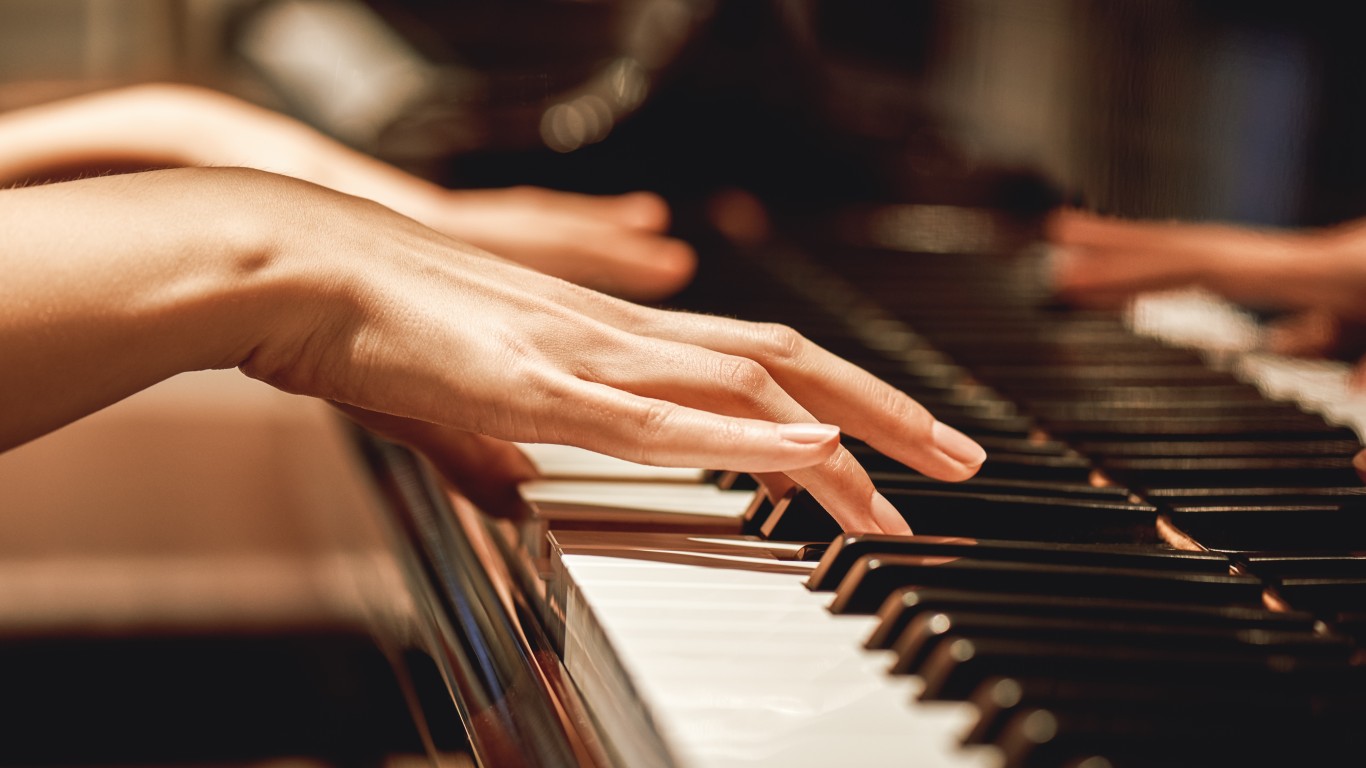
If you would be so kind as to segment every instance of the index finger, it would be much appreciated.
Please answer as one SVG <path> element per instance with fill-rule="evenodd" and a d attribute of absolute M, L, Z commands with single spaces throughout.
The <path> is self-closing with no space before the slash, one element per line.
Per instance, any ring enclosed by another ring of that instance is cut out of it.
<path fill-rule="evenodd" d="M 844 432 L 860 438 L 887 455 L 939 480 L 960 481 L 973 476 L 986 458 L 985 450 L 968 436 L 936 420 L 930 412 L 907 395 L 868 372 L 822 348 L 784 325 L 753 323 L 699 315 L 659 311 L 646 333 L 709 348 L 727 354 L 747 357 L 761 364 L 788 394 L 822 422 L 839 425 Z"/>

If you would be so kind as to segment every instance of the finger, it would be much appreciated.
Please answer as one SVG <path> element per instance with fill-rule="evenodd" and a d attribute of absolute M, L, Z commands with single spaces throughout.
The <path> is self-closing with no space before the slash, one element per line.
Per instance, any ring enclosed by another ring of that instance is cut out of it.
<path fill-rule="evenodd" d="M 1335 348 L 1339 335 L 1339 322 L 1333 314 L 1321 311 L 1308 311 L 1272 322 L 1266 330 L 1264 345 L 1267 350 L 1277 354 L 1308 357 L 1321 357 Z"/>
<path fill-rule="evenodd" d="M 906 534 L 912 532 L 905 519 L 875 487 L 855 458 L 841 446 L 827 461 L 817 466 L 787 473 L 793 480 L 806 489 L 839 524 L 844 531 L 852 533 L 875 533 Z"/>
<path fill-rule="evenodd" d="M 653 232 L 552 209 L 539 215 L 526 207 L 496 206 L 485 200 L 456 209 L 458 216 L 447 219 L 444 228 L 466 242 L 542 272 L 584 286 L 634 300 L 656 300 L 678 292 L 691 280 L 696 268 L 696 254 L 688 243 Z"/>
<path fill-rule="evenodd" d="M 788 471 L 821 463 L 838 447 L 839 428 L 815 423 L 783 423 L 722 415 L 659 399 L 645 397 L 591 381 L 575 380 L 563 383 L 564 392 L 544 402 L 534 418 L 536 434 L 514 436 L 518 442 L 545 442 L 573 445 L 645 465 L 690 467 L 716 467 L 748 472 Z"/>
<path fill-rule="evenodd" d="M 1072 209 L 1054 211 L 1045 223 L 1045 234 L 1049 240 L 1059 244 L 1107 249 L 1143 250 L 1191 252 L 1217 250 L 1232 246 L 1240 248 L 1257 247 L 1269 240 L 1294 236 L 1289 233 L 1278 233 L 1220 224 L 1141 220 L 1125 220 Z"/>
<path fill-rule="evenodd" d="M 724 354 L 693 345 L 650 339 L 648 349 L 605 355 L 612 363 L 595 362 L 595 379 L 638 395 L 668 399 L 673 402 L 711 412 L 788 423 L 809 423 L 817 420 L 775 382 L 763 365 L 746 357 Z M 909 529 L 904 520 L 877 492 L 864 470 L 847 450 L 838 446 L 826 461 L 813 467 L 788 471 L 787 477 L 806 488 L 848 532 L 908 533 Z M 771 479 L 765 484 L 773 496 L 781 493 L 787 484 Z M 737 469 L 727 463 L 707 466 L 723 469 Z"/>
<path fill-rule="evenodd" d="M 1097 248 L 1069 246 L 1055 249 L 1050 256 L 1050 267 L 1053 289 L 1061 295 L 1112 297 L 1187 285 L 1198 281 L 1207 271 L 1208 254 L 1193 255 L 1182 252 L 1145 251 L 1119 247 L 1102 250 Z"/>
<path fill-rule="evenodd" d="M 485 512 L 496 516 L 521 519 L 531 512 L 519 496 L 518 485 L 539 476 L 535 466 L 516 446 L 498 439 L 413 419 L 379 413 L 343 404 L 333 403 L 338 409 L 361 425 L 392 441 L 408 446 L 424 455 L 445 481 Z"/>
<path fill-rule="evenodd" d="M 869 373 L 810 342 L 792 329 L 780 325 L 742 322 L 705 316 L 655 311 L 645 332 L 651 335 L 700 346 L 731 355 L 746 356 L 758 362 L 787 393 L 820 421 L 839 424 L 843 431 L 860 438 L 886 454 L 930 476 L 945 480 L 963 480 L 973 475 L 985 459 L 985 451 L 967 436 L 940 423 L 913 399 Z"/>
<path fill-rule="evenodd" d="M 595 198 L 584 196 L 582 211 L 584 215 L 625 227 L 652 232 L 662 232 L 668 229 L 671 219 L 669 206 L 659 195 L 649 192 L 640 191 L 614 196 Z"/>
<path fill-rule="evenodd" d="M 560 191 L 530 186 L 520 186 L 499 190 L 487 190 L 452 192 L 454 198 L 466 204 L 493 200 L 504 206 L 513 206 L 526 209 L 542 217 L 551 216 L 582 219 L 629 229 L 651 232 L 663 232 L 669 227 L 671 217 L 668 205 L 659 195 L 644 191 L 615 195 L 593 195 Z"/>
<path fill-rule="evenodd" d="M 536 253 L 529 253 L 523 261 L 534 268 L 581 285 L 625 298 L 640 301 L 658 300 L 676 293 L 690 282 L 696 270 L 696 255 L 691 246 L 680 240 L 644 233 L 614 230 L 579 233 L 558 243 L 548 243 Z"/>

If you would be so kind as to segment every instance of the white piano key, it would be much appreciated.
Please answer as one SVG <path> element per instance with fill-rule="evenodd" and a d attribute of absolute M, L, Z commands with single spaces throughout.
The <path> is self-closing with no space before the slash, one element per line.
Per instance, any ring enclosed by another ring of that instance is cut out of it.
<path fill-rule="evenodd" d="M 561 572 L 572 581 L 574 598 L 566 610 L 567 646 L 583 650 L 578 654 L 566 652 L 566 662 L 575 678 L 605 675 L 602 655 L 593 660 L 578 658 L 598 640 L 629 682 L 605 683 L 601 677 L 587 683 L 585 691 L 633 690 L 676 764 L 692 768 L 738 768 L 758 766 L 895 765 L 996 766 L 1000 756 L 992 749 L 962 747 L 959 742 L 976 712 L 969 706 L 914 701 L 918 680 L 885 674 L 891 655 L 860 648 L 876 623 L 875 618 L 836 616 L 826 610 L 831 595 L 805 590 L 803 575 L 570 553 L 560 555 Z M 625 713 L 618 729 L 605 722 L 609 733 L 628 728 L 640 715 Z M 604 702 L 604 710 L 620 709 L 620 702 Z"/>
<path fill-rule="evenodd" d="M 699 483 L 704 480 L 705 470 L 693 468 L 661 467 L 640 464 L 571 446 L 544 444 L 518 443 L 518 447 L 525 453 L 543 477 L 549 479 L 559 479 L 644 481 L 686 483 Z"/>
<path fill-rule="evenodd" d="M 1199 288 L 1140 295 L 1135 299 L 1126 320 L 1134 332 L 1155 337 L 1175 345 L 1189 347 L 1224 356 L 1224 364 L 1236 375 L 1255 386 L 1270 398 L 1297 403 L 1307 410 L 1321 414 L 1330 422 L 1351 428 L 1360 439 L 1366 439 L 1366 394 L 1350 388 L 1350 365 L 1340 361 L 1294 358 L 1261 351 L 1265 333 L 1252 313 Z"/>
<path fill-rule="evenodd" d="M 735 519 L 743 518 L 754 497 L 755 491 L 723 490 L 708 484 L 693 485 L 668 483 L 554 480 L 533 480 L 520 485 L 522 498 L 534 506 L 543 505 L 560 508 L 610 509 Z"/>

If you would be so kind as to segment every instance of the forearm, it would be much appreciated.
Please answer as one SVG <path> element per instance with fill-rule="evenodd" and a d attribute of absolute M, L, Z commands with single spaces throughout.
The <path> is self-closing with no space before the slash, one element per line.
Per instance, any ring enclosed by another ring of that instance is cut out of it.
<path fill-rule="evenodd" d="M 98 171 L 111 165 L 178 166 L 201 164 L 194 142 L 208 143 L 210 152 L 216 140 L 211 119 L 200 113 L 207 92 L 189 87 L 152 85 L 95 93 L 0 114 L 0 182 L 13 183 L 43 178 L 55 170 L 77 169 Z"/>
<path fill-rule="evenodd" d="M 191 169 L 109 177 L 0 191 L 0 357 L 0 450 L 17 445 L 181 371 L 234 366 L 247 358 L 298 283 L 270 247 L 270 236 L 250 206 L 243 206 L 240 186 L 252 175 L 249 171 Z"/>
<path fill-rule="evenodd" d="M 150 84 L 102 92 L 0 114 L 0 185 L 44 178 L 55 170 L 76 169 L 97 172 L 109 167 L 150 167 L 222 166 L 254 168 L 305 180 L 375 201 L 427 222 L 437 217 L 444 191 L 350 148 L 289 117 L 212 90 L 186 85 Z"/>

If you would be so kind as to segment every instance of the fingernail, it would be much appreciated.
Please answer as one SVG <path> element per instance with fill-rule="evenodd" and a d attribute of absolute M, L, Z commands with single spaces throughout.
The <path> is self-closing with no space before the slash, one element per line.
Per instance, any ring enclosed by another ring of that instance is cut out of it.
<path fill-rule="evenodd" d="M 978 467 L 985 461 L 987 455 L 985 449 L 963 433 L 941 422 L 936 421 L 932 428 L 932 438 L 935 444 L 939 449 L 950 457 L 968 467 Z"/>
<path fill-rule="evenodd" d="M 780 436 L 786 441 L 802 444 L 818 444 L 827 442 L 833 439 L 838 439 L 839 433 L 839 428 L 835 426 L 816 423 L 792 423 L 779 425 L 778 430 Z"/>
<path fill-rule="evenodd" d="M 871 500 L 871 508 L 873 516 L 884 533 L 893 534 L 910 534 L 911 530 L 908 523 L 898 510 L 879 492 L 875 492 Z"/>

